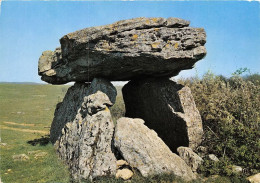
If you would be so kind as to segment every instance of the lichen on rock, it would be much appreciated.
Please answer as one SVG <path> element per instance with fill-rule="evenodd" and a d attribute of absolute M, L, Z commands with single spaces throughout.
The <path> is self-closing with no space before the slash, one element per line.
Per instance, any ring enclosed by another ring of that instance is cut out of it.
<path fill-rule="evenodd" d="M 63 103 L 59 104 L 59 108 L 55 111 L 55 117 L 53 123 L 51 130 L 51 135 L 52 139 L 55 144 L 55 147 L 61 159 L 65 161 L 69 166 L 71 174 L 74 179 L 93 179 L 100 176 L 106 176 L 115 175 L 116 171 L 116 159 L 111 146 L 114 129 L 114 125 L 109 108 L 113 104 L 110 100 L 113 96 L 108 97 L 107 94 L 115 92 L 115 88 L 108 85 L 104 86 L 105 81 L 96 79 L 98 80 L 92 82 L 90 86 L 83 83 L 81 84 L 78 83 L 71 87 L 67 93 Z M 106 94 L 96 89 L 98 88 L 106 92 Z M 99 88 L 100 84 L 104 87 Z M 76 90 L 79 93 L 75 93 Z M 60 118 L 56 117 L 56 116 L 60 116 Z"/>
<path fill-rule="evenodd" d="M 204 46 L 206 42 L 206 35 L 204 30 L 200 28 L 193 28 L 189 27 L 189 22 L 185 20 L 176 18 L 135 18 L 121 21 L 108 25 L 88 28 L 67 34 L 60 39 L 61 47 L 57 49 L 53 52 L 49 51 L 43 53 L 39 60 L 39 73 L 43 81 L 54 84 L 63 84 L 71 81 L 84 82 L 93 80 L 96 77 L 102 77 L 114 81 L 124 81 L 146 77 L 171 77 L 176 75 L 182 70 L 193 68 L 194 63 L 203 58 L 206 54 L 206 50 Z M 133 70 L 139 70 L 134 73 Z"/>
<path fill-rule="evenodd" d="M 186 180 L 191 180 L 196 178 L 191 169 L 180 157 L 173 153 L 171 151 L 165 143 L 158 136 L 155 131 L 151 130 L 145 125 L 143 120 L 138 118 L 134 119 L 130 118 L 120 118 L 117 122 L 114 139 L 114 144 L 124 159 L 129 163 L 131 167 L 137 168 L 143 176 L 148 177 L 146 176 L 167 173 L 172 173 L 176 175 L 181 177 Z"/>

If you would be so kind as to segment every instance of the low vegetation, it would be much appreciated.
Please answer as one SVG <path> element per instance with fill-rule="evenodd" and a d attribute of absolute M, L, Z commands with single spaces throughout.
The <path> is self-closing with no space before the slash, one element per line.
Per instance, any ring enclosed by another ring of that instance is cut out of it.
<path fill-rule="evenodd" d="M 0 175 L 2 183 L 10 183 L 61 182 L 69 182 L 70 178 L 67 168 L 57 157 L 52 145 L 49 142 L 48 134 L 50 125 L 53 117 L 54 110 L 59 99 L 63 97 L 63 92 L 68 86 L 35 85 L 21 84 L 0 84 L 0 126 L 1 130 L 0 155 Z M 16 161 L 13 159 L 13 155 L 18 155 L 20 154 L 24 154 L 30 158 L 28 160 Z M 47 153 L 45 156 L 39 156 L 42 152 Z"/>
<path fill-rule="evenodd" d="M 229 176 L 235 175 L 232 172 L 232 165 L 237 165 L 242 167 L 244 176 L 256 173 L 258 173 L 260 169 L 259 153 L 260 145 L 260 131 L 259 127 L 260 119 L 260 75 L 258 74 L 248 75 L 243 77 L 241 76 L 247 69 L 240 69 L 234 73 L 232 77 L 228 78 L 221 76 L 217 76 L 210 72 L 205 74 L 201 80 L 197 77 L 179 80 L 179 82 L 190 87 L 192 91 L 197 107 L 199 110 L 203 121 L 204 135 L 204 139 L 202 145 L 208 148 L 208 152 L 216 155 L 221 160 L 218 162 L 204 161 L 204 165 L 200 167 L 200 172 L 206 175 L 219 174 Z"/>
<path fill-rule="evenodd" d="M 259 138 L 260 134 L 259 126 L 260 118 L 260 74 L 253 74 L 243 77 L 241 73 L 237 72 L 230 78 L 226 78 L 222 76 L 217 76 L 209 72 L 202 77 L 201 79 L 197 77 L 185 79 L 180 79 L 179 82 L 190 87 L 192 91 L 197 107 L 202 117 L 204 130 L 204 139 L 202 145 L 208 148 L 208 153 L 214 153 L 220 160 L 219 162 L 204 161 L 204 164 L 200 168 L 200 173 L 205 176 L 216 175 L 222 175 L 218 177 L 203 178 L 193 182 L 199 182 L 203 179 L 207 182 L 246 182 L 243 176 L 247 176 L 259 172 L 260 166 L 259 156 L 260 142 Z M 67 167 L 58 158 L 52 146 L 49 142 L 48 134 L 56 104 L 62 100 L 69 86 L 33 85 L 11 84 L 0 84 L 0 122 L 1 132 L 0 153 L 1 157 L 0 162 L 0 173 L 1 179 L 4 183 L 25 182 L 62 182 L 66 183 L 71 181 Z M 182 182 L 173 175 L 163 175 L 145 178 L 136 173 L 131 182 Z M 116 103 L 111 109 L 114 121 L 124 115 L 125 111 L 121 91 L 121 87 L 118 87 L 118 94 Z M 232 173 L 232 165 L 237 165 L 243 167 L 243 172 L 240 176 Z M 21 161 L 14 161 L 13 155 L 26 154 L 30 159 Z M 101 178 L 95 182 L 123 182 L 122 180 L 113 178 Z M 37 152 L 46 152 L 46 156 L 37 156 Z"/>

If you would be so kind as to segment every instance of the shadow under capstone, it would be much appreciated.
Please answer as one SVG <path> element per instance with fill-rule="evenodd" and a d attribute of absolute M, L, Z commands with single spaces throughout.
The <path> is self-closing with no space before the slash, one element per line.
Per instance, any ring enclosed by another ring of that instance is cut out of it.
<path fill-rule="evenodd" d="M 154 130 L 158 135 L 169 147 L 173 152 L 177 153 L 177 148 L 181 146 L 190 147 L 194 148 L 199 141 L 200 137 L 202 134 L 202 128 L 198 128 L 201 122 L 199 114 L 194 108 L 193 105 L 195 105 L 189 89 L 182 85 L 176 83 L 166 78 L 144 78 L 137 80 L 133 80 L 126 84 L 122 89 L 126 110 L 126 117 L 135 118 L 140 118 L 145 121 L 145 125 Z M 190 100 L 183 99 L 183 96 Z"/>

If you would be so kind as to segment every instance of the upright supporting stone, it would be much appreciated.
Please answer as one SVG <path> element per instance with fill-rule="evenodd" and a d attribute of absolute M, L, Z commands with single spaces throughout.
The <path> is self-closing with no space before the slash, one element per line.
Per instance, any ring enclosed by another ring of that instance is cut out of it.
<path fill-rule="evenodd" d="M 137 118 L 143 119 L 148 127 L 156 131 L 158 134 L 170 148 L 173 152 L 177 152 L 177 148 L 180 146 L 185 146 L 193 149 L 201 143 L 203 133 L 201 117 L 193 99 L 190 89 L 174 82 L 166 78 L 148 78 L 150 79 L 133 80 L 126 84 L 122 89 L 126 110 L 126 117 Z"/>
<path fill-rule="evenodd" d="M 93 179 L 100 176 L 115 175 L 116 171 L 116 159 L 111 147 L 112 147 L 112 141 L 114 130 L 114 124 L 111 117 L 109 107 L 113 105 L 114 99 L 116 95 L 116 90 L 111 83 L 106 86 L 107 81 L 101 79 L 97 79 L 88 86 L 85 84 L 76 84 L 69 89 L 62 103 L 58 105 L 55 115 L 51 130 L 51 136 L 60 157 L 62 159 L 68 164 L 71 174 L 74 179 Z M 107 94 L 110 94 L 110 98 L 104 93 L 99 90 L 104 90 Z"/>
<path fill-rule="evenodd" d="M 50 131 L 50 139 L 52 143 L 54 143 L 58 140 L 61 135 L 61 131 L 63 127 L 64 127 L 66 123 L 71 122 L 75 119 L 76 115 L 82 104 L 84 100 L 84 97 L 88 96 L 88 95 L 96 93 L 97 91 L 101 91 L 107 95 L 112 103 L 114 104 L 116 99 L 117 93 L 117 91 L 115 87 L 108 80 L 99 78 L 95 78 L 91 83 L 90 85 L 86 83 L 76 83 L 71 87 L 68 90 L 63 100 L 63 102 L 57 104 L 53 120 Z"/>

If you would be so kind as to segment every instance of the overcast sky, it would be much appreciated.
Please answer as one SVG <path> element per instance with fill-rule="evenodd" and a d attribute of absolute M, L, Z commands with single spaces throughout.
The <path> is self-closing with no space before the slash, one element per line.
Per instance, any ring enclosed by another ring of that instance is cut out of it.
<path fill-rule="evenodd" d="M 260 72 L 260 3 L 243 1 L 233 2 L 220 2 L 202 1 L 198 2 L 188 1 L 182 1 L 178 2 L 174 1 L 140 2 L 136 1 L 92 2 L 87 1 L 83 2 L 39 1 L 12 1 L 4 0 L 1 5 L 0 26 L 0 81 L 13 82 L 41 82 L 37 68 L 38 60 L 42 52 L 46 50 L 53 50 L 59 46 L 59 39 L 66 34 L 84 28 L 94 26 L 109 24 L 119 20 L 140 17 L 176 17 L 190 20 L 192 27 L 200 27 L 204 28 L 207 34 L 207 40 L 206 47 L 208 52 L 206 57 L 197 63 L 195 69 L 180 72 L 180 76 L 186 77 L 193 76 L 197 73 L 200 76 L 209 70 L 217 74 L 229 76 L 237 69 L 242 67 L 246 67 L 250 69 L 252 73 Z"/>

